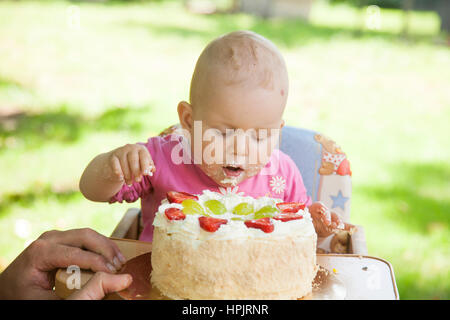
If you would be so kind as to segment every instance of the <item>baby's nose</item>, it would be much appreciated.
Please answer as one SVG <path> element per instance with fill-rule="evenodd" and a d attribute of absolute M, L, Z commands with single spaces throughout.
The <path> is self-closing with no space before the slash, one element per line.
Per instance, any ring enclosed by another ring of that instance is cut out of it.
<path fill-rule="evenodd" d="M 248 137 L 244 136 L 240 138 L 243 140 L 241 141 L 238 140 L 238 143 L 236 144 L 235 153 L 236 155 L 241 156 L 246 156 L 248 155 L 249 147 Z"/>
<path fill-rule="evenodd" d="M 229 137 L 229 139 L 227 139 L 227 153 L 230 153 L 237 156 L 247 156 L 249 152 L 249 140 L 247 135 L 243 134 L 233 134 L 235 135 Z"/>

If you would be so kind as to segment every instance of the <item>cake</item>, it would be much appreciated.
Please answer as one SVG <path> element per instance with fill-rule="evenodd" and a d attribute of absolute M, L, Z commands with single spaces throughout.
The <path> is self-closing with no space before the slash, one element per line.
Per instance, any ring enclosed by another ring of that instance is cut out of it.
<path fill-rule="evenodd" d="M 316 242 L 317 238 L 308 209 L 301 203 L 287 203 L 275 198 L 265 197 L 254 198 L 233 193 L 223 194 L 206 190 L 198 196 L 182 192 L 168 192 L 155 215 L 151 262 L 152 266 L 151 282 L 162 294 L 173 299 L 298 299 L 311 293 L 313 281 L 317 271 L 316 260 Z"/>

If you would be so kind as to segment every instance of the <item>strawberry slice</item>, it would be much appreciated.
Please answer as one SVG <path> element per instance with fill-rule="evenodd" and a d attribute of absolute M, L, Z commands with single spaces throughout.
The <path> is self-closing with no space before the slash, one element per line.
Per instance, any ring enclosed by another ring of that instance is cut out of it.
<path fill-rule="evenodd" d="M 273 232 L 274 228 L 274 226 L 272 222 L 269 217 L 264 218 L 252 220 L 248 220 L 244 222 L 247 227 L 250 228 L 256 228 L 261 230 L 266 233 L 270 233 Z"/>
<path fill-rule="evenodd" d="M 301 219 L 303 218 L 303 216 L 298 214 L 292 213 L 283 213 L 276 216 L 272 218 L 283 222 L 294 220 Z"/>
<path fill-rule="evenodd" d="M 202 216 L 198 218 L 200 225 L 200 227 L 203 229 L 209 232 L 213 232 L 217 231 L 222 224 L 227 224 L 228 220 L 224 219 L 220 219 L 211 217 Z"/>
<path fill-rule="evenodd" d="M 184 220 L 186 217 L 184 213 L 180 209 L 176 208 L 167 208 L 165 211 L 165 213 L 166 217 L 170 220 Z"/>
<path fill-rule="evenodd" d="M 295 213 L 299 211 L 299 210 L 303 210 L 306 206 L 305 204 L 297 202 L 283 202 L 281 203 L 277 203 L 276 206 L 284 213 Z"/>
<path fill-rule="evenodd" d="M 198 200 L 198 198 L 197 196 L 184 192 L 171 191 L 167 192 L 167 198 L 170 203 L 181 203 L 185 200 L 187 199 L 191 199 Z"/>

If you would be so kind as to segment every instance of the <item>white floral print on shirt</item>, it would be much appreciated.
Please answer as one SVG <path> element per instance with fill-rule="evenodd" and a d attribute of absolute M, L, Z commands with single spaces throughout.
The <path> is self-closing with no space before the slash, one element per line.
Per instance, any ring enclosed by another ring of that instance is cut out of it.
<path fill-rule="evenodd" d="M 285 191 L 286 185 L 286 180 L 281 176 L 273 176 L 270 182 L 270 185 L 272 189 L 272 191 L 276 193 L 276 194 L 280 194 Z"/>
<path fill-rule="evenodd" d="M 236 187 L 226 187 L 226 189 L 222 187 L 220 187 L 218 188 L 220 193 L 223 195 L 235 194 L 239 196 L 243 196 L 244 194 L 244 192 L 238 192 L 238 186 L 234 186 Z"/>

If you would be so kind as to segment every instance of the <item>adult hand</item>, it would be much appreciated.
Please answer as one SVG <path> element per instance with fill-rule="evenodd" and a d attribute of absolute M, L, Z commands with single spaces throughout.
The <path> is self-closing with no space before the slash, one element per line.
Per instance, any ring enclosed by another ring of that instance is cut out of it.
<path fill-rule="evenodd" d="M 58 268 L 65 268 L 71 265 L 76 265 L 83 269 L 89 269 L 95 272 L 100 271 L 107 274 L 113 273 L 120 269 L 126 261 L 116 244 L 106 237 L 88 228 L 65 231 L 50 231 L 46 232 L 28 246 L 7 268 L 0 276 L 0 299 L 58 299 L 53 290 L 55 274 Z M 109 285 L 112 281 L 108 275 L 100 274 L 92 282 L 90 287 L 96 292 L 91 297 L 99 297 L 99 291 L 95 291 L 95 284 L 100 283 L 104 293 L 115 289 L 115 285 Z"/>

